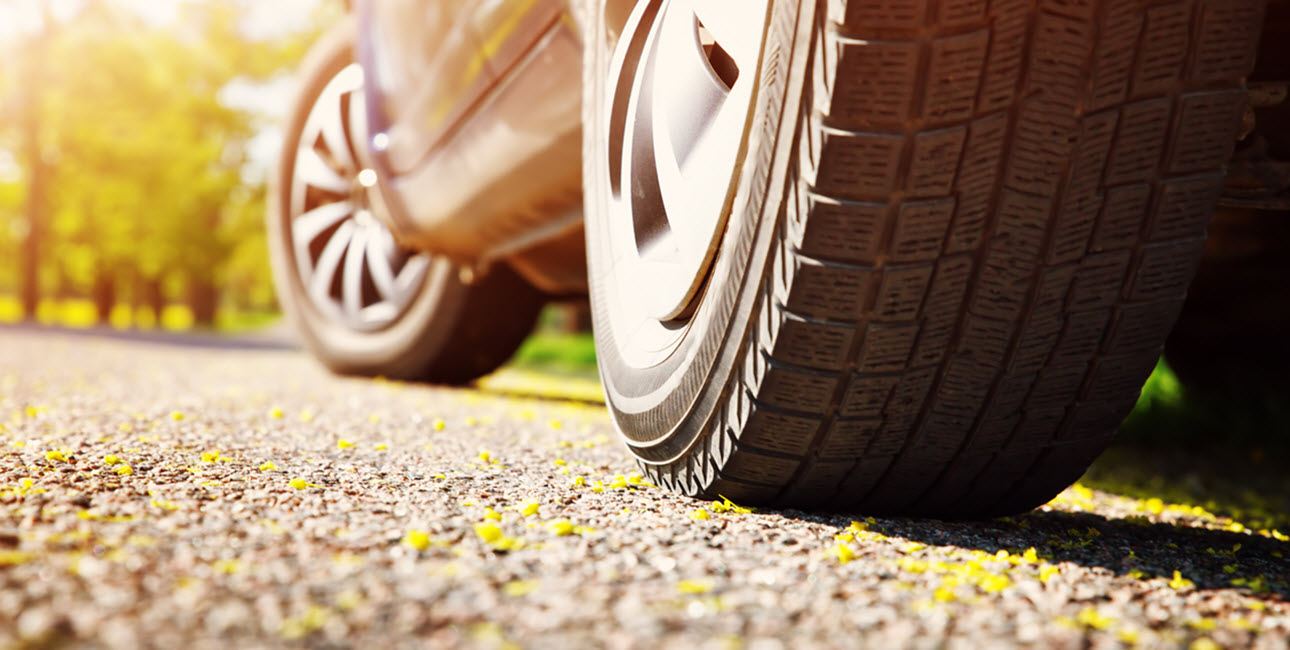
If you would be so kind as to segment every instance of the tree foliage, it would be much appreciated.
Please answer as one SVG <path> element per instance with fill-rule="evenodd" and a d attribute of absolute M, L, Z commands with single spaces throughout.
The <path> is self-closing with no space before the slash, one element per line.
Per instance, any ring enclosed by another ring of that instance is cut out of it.
<path fill-rule="evenodd" d="M 48 15 L 44 28 L 0 44 L 0 55 L 18 64 L 0 67 L 0 190 L 0 260 L 15 259 L 23 246 L 40 245 L 40 289 L 48 295 L 93 297 L 103 316 L 119 301 L 159 304 L 167 299 L 189 302 L 200 321 L 213 319 L 216 300 L 261 307 L 272 302 L 262 233 L 263 179 L 247 174 L 248 142 L 264 125 L 256 115 L 221 101 L 221 92 L 234 80 L 264 80 L 291 71 L 315 32 L 305 32 L 272 43 L 245 39 L 241 19 L 251 0 L 213 0 L 182 4 L 177 22 L 161 25 L 116 2 L 90 0 L 60 20 Z M 28 241 L 28 210 L 33 160 L 44 161 L 42 241 Z M 0 261 L 0 292 L 12 291 L 19 271 Z M 38 147 L 34 158 L 25 148 Z"/>

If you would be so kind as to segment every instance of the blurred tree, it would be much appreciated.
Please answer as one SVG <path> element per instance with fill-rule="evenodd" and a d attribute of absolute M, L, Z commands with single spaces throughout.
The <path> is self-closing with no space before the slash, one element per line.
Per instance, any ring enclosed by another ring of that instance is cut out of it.
<path fill-rule="evenodd" d="M 177 21 L 162 26 L 110 0 L 85 0 L 59 22 L 52 20 L 46 3 L 44 28 L 9 43 L 8 59 L 22 62 L 22 75 L 0 74 L 0 105 L 21 105 L 19 120 L 0 115 L 0 152 L 7 148 L 21 152 L 26 218 L 0 212 L 0 229 L 25 232 L 24 257 L 18 272 L 26 314 L 34 314 L 43 278 L 56 285 L 58 293 L 90 297 L 105 321 L 116 305 L 127 300 L 159 312 L 169 298 L 184 298 L 199 325 L 214 322 L 225 280 L 238 279 L 226 288 L 257 293 L 268 281 L 267 258 L 252 261 L 246 251 L 262 239 L 262 179 L 246 177 L 247 144 L 263 125 L 253 114 L 223 102 L 220 93 L 234 80 L 263 80 L 293 68 L 314 35 L 310 31 L 270 42 L 245 39 L 241 19 L 252 0 L 210 0 L 179 5 Z M 264 304 L 263 295 L 236 298 L 235 302 Z"/>
<path fill-rule="evenodd" d="M 250 312 L 273 311 L 277 309 L 276 297 L 271 275 L 266 268 L 269 252 L 263 230 L 266 199 L 266 189 L 262 184 L 257 186 L 244 186 L 234 193 L 226 203 L 224 215 L 221 220 L 219 237 L 229 245 L 229 251 L 219 283 L 235 311 Z"/>
<path fill-rule="evenodd" d="M 21 131 L 21 160 L 26 171 L 25 208 L 21 221 L 14 224 L 13 231 L 21 246 L 16 257 L 20 260 L 18 274 L 21 284 L 19 291 L 22 308 L 27 318 L 34 317 L 40 297 L 40 264 L 45 245 L 45 226 L 48 200 L 46 187 L 48 172 L 43 139 L 42 100 L 48 43 L 55 35 L 55 26 L 48 5 L 42 5 L 39 27 L 28 34 L 21 44 L 25 55 L 17 58 L 22 63 L 15 105 L 20 107 L 17 122 Z"/>

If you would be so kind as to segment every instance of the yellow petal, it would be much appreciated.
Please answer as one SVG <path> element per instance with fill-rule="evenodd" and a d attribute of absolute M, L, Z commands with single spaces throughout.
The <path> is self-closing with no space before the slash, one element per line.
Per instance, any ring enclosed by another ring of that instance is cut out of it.
<path fill-rule="evenodd" d="M 528 594 L 535 590 L 540 584 L 536 581 L 514 580 L 503 585 L 503 593 L 510 597 L 520 597 Z"/>
<path fill-rule="evenodd" d="M 712 585 L 709 581 L 689 580 L 682 580 L 677 583 L 677 590 L 684 594 L 703 594 L 712 591 Z"/>
<path fill-rule="evenodd" d="M 431 541 L 430 537 L 426 532 L 419 530 L 409 530 L 403 539 L 403 543 L 408 546 L 413 548 L 418 551 L 423 551 L 430 547 Z"/>
<path fill-rule="evenodd" d="M 856 554 L 851 548 L 851 547 L 845 544 L 838 544 L 835 550 L 836 555 L 840 563 L 845 564 L 856 558 Z"/>
<path fill-rule="evenodd" d="M 502 539 L 503 533 L 499 525 L 490 520 L 479 523 L 474 526 L 474 530 L 478 537 L 487 543 L 492 544 Z"/>

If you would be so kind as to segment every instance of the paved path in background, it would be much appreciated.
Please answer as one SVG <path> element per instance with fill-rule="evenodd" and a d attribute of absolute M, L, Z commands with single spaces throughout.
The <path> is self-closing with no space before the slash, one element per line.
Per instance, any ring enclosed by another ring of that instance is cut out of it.
<path fill-rule="evenodd" d="M 1260 531 L 1198 509 L 1074 488 L 1043 509 L 1022 517 L 971 525 L 741 508 L 689 500 L 640 483 L 600 405 L 331 377 L 296 350 L 183 345 L 5 330 L 0 337 L 0 646 L 226 647 L 309 646 L 645 647 L 661 641 L 671 647 L 988 647 L 1018 643 L 1041 647 L 1285 647 L 1290 636 L 1289 543 L 1281 532 Z"/>

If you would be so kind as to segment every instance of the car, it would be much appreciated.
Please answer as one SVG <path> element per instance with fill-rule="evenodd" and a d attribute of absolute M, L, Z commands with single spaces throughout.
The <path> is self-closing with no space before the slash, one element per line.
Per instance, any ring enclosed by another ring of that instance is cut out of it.
<path fill-rule="evenodd" d="M 589 295 L 605 403 L 626 447 L 652 481 L 685 494 L 762 504 L 947 518 L 977 518 L 1020 512 L 1040 505 L 1073 482 L 1108 444 L 1158 360 L 1196 269 L 1234 151 L 1254 117 L 1247 87 L 1266 20 L 1260 0 L 601 0 L 359 0 L 304 61 L 270 200 L 270 240 L 279 295 L 309 351 L 335 372 L 434 382 L 465 383 L 502 365 L 530 331 L 540 308 L 552 297 Z"/>

